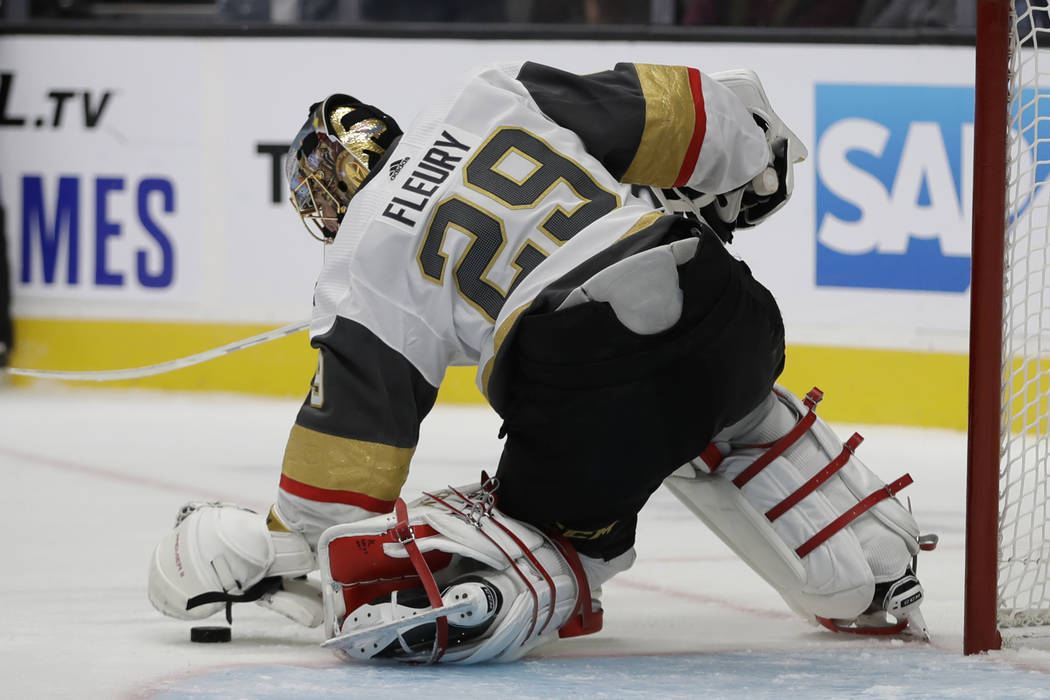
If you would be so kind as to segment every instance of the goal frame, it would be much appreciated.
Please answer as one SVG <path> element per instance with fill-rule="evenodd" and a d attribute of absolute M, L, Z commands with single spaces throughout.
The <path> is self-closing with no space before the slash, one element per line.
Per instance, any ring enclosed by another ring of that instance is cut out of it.
<path fill-rule="evenodd" d="M 1001 420 L 1004 391 L 1002 355 L 1004 299 L 1007 164 L 1008 88 L 1010 65 L 1011 0 L 978 0 L 975 82 L 974 153 L 970 327 L 965 578 L 963 652 L 968 655 L 1001 648 L 1002 640 L 997 624 L 998 604 L 999 491 Z"/>

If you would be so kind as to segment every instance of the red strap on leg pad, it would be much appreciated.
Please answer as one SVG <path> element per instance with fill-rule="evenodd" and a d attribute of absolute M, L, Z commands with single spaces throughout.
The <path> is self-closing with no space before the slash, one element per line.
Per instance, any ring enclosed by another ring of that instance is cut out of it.
<path fill-rule="evenodd" d="M 565 558 L 576 579 L 579 590 L 577 605 L 567 623 L 559 629 L 559 638 L 566 638 L 592 634 L 601 630 L 603 626 L 603 611 L 600 606 L 595 606 L 583 567 L 578 554 L 575 549 L 567 539 L 559 533 L 548 533 L 549 537 Z"/>
<path fill-rule="evenodd" d="M 853 455 L 863 439 L 856 433 L 843 443 L 814 410 L 824 394 L 815 388 L 802 400 L 777 387 L 777 400 L 766 400 L 747 417 L 719 435 L 717 468 L 706 476 L 697 465 L 715 451 L 709 448 L 690 472 L 674 473 L 667 481 L 669 488 L 784 596 L 792 608 L 810 620 L 816 615 L 839 621 L 853 619 L 870 605 L 876 580 L 883 581 L 904 571 L 919 548 L 918 529 L 911 514 L 891 496 L 912 481 L 907 475 L 888 486 Z M 849 535 L 831 539 L 845 528 Z M 866 512 L 873 517 L 858 520 Z M 830 547 L 819 546 L 832 539 Z"/>
<path fill-rule="evenodd" d="M 428 599 L 432 607 L 439 608 L 443 606 L 442 598 L 432 571 L 420 551 L 415 539 L 415 535 L 409 523 L 408 518 L 407 506 L 402 499 L 398 498 L 395 504 L 396 524 L 389 532 L 405 549 L 414 568 L 422 583 Z M 444 655 L 448 641 L 448 622 L 447 617 L 443 616 L 436 619 L 437 631 L 429 663 L 435 663 Z"/>
<path fill-rule="evenodd" d="M 806 556 L 858 517 L 869 510 L 879 502 L 894 495 L 913 481 L 909 474 L 905 474 L 890 484 L 886 485 L 885 489 L 872 493 L 820 531 L 797 549 L 796 552 L 801 558 Z"/>

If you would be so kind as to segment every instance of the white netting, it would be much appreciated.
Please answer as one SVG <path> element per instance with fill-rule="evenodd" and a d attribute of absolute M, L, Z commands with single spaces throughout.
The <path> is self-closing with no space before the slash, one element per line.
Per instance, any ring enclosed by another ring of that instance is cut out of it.
<path fill-rule="evenodd" d="M 1017 1 L 1011 31 L 1006 238 L 1003 343 L 1004 392 L 1000 476 L 998 598 L 1000 627 L 1050 625 L 1050 409 L 1050 194 L 1050 10 L 1050 0 Z"/>

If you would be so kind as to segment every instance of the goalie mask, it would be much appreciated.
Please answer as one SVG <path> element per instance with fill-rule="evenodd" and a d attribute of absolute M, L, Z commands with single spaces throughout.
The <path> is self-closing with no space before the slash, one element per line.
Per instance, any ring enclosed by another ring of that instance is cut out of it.
<path fill-rule="evenodd" d="M 291 193 L 291 200 L 311 235 L 325 243 L 333 241 L 350 201 L 390 146 L 402 133 L 394 119 L 374 107 L 362 103 L 348 95 L 336 94 L 310 107 L 308 119 L 294 139 L 286 156 L 285 167 Z"/>

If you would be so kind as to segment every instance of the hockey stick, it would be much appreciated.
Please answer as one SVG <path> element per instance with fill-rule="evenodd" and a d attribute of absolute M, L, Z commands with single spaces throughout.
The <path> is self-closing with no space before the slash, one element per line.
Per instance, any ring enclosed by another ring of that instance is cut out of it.
<path fill-rule="evenodd" d="M 309 327 L 309 321 L 301 321 L 186 357 L 155 364 L 133 368 L 110 370 L 82 371 L 46 370 L 11 368 L 1 371 L 11 375 L 71 381 L 87 381 L 104 382 L 147 377 L 172 371 L 202 363 L 235 352 L 291 335 Z"/>

